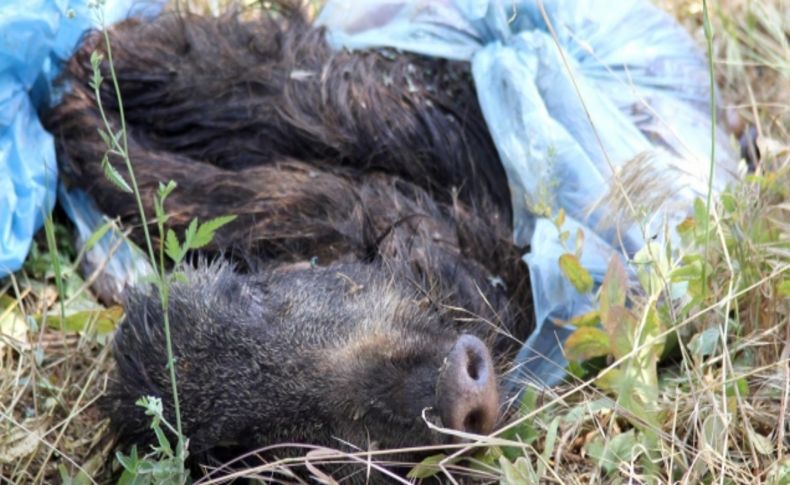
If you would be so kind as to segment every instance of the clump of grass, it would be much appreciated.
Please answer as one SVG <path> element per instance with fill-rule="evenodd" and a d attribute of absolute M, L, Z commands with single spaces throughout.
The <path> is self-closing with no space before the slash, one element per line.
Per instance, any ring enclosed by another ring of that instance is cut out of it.
<path fill-rule="evenodd" d="M 106 376 L 110 365 L 107 338 L 122 314 L 119 308 L 102 308 L 90 294 L 76 269 L 73 251 L 65 244 L 60 243 L 58 251 L 34 248 L 22 271 L 5 280 L 0 288 L 0 374 L 0 475 L 15 483 L 41 483 L 54 481 L 61 473 L 70 476 L 81 476 L 86 483 L 93 477 L 99 477 L 107 457 L 112 451 L 103 435 L 107 425 L 95 412 L 93 405 L 106 386 Z M 59 260 L 61 284 L 56 286 L 53 258 Z M 55 224 L 52 234 L 63 234 L 63 225 Z"/>
<path fill-rule="evenodd" d="M 790 9 L 783 0 L 722 0 L 710 6 L 712 62 L 728 116 L 734 113 L 756 127 L 762 158 L 757 170 L 709 205 L 699 200 L 693 216 L 683 223 L 684 245 L 677 248 L 651 246 L 630 264 L 640 264 L 640 285 L 633 287 L 622 278 L 622 268 L 613 263 L 600 297 L 603 309 L 575 322 L 581 330 L 567 348 L 575 381 L 551 390 L 527 389 L 517 404 L 518 414 L 504 430 L 449 451 L 434 449 L 435 454 L 412 470 L 412 479 L 434 476 L 514 483 L 617 483 L 714 482 L 725 483 L 790 483 L 790 430 L 786 413 L 790 396 L 790 160 Z M 104 437 L 107 424 L 93 406 L 104 390 L 110 365 L 107 339 L 121 317 L 120 309 L 99 306 L 76 271 L 80 256 L 69 246 L 66 225 L 50 221 L 22 271 L 0 282 L 0 476 L 14 483 L 105 483 L 112 474 L 113 444 Z M 220 479 L 206 479 L 203 483 L 220 483 L 236 476 L 253 476 L 265 481 L 298 481 L 291 469 L 299 466 L 325 482 L 333 481 L 321 469 L 322 464 L 343 462 L 366 463 L 370 471 L 400 482 L 378 457 L 389 451 L 351 453 L 305 446 L 303 456 L 282 459 Z M 663 0 L 659 3 L 674 15 L 705 45 L 702 4 L 685 0 Z M 161 269 L 166 255 L 179 260 L 198 235 L 198 226 L 180 242 L 166 231 L 164 213 L 157 214 L 157 228 L 169 244 L 151 257 Z M 157 452 L 121 458 L 127 470 L 180 460 L 166 439 Z M 684 293 L 680 304 L 670 305 L 665 297 L 670 290 Z M 155 421 L 159 418 L 156 402 L 145 402 Z M 160 201 L 173 189 L 163 185 Z M 677 258 L 662 257 L 669 248 Z"/>
<path fill-rule="evenodd" d="M 790 470 L 787 413 L 790 390 L 790 218 L 790 139 L 786 130 L 790 101 L 790 56 L 788 10 L 778 2 L 719 1 L 711 14 L 713 65 L 727 107 L 758 127 L 761 161 L 755 172 L 724 193 L 708 210 L 705 201 L 697 201 L 694 214 L 680 226 L 685 241 L 674 264 L 666 256 L 673 248 L 654 247 L 631 261 L 641 271 L 639 288 L 628 289 L 629 311 L 607 316 L 606 302 L 623 302 L 621 271 L 614 265 L 601 292 L 601 311 L 576 322 L 581 327 L 566 347 L 580 383 L 555 390 L 561 395 L 525 415 L 511 429 L 535 444 L 535 450 L 517 458 L 509 456 L 501 471 L 527 484 L 539 479 L 572 483 L 635 481 L 639 483 L 692 482 L 723 483 L 790 483 Z M 697 2 L 666 2 L 704 45 L 703 12 Z M 651 298 L 652 290 L 686 292 L 681 305 L 669 306 L 666 298 Z M 546 461 L 550 457 L 542 475 L 536 475 L 537 465 Z M 603 322 L 602 328 L 583 326 Z M 551 428 L 559 418 L 559 430 Z"/>
<path fill-rule="evenodd" d="M 554 391 L 561 395 L 527 413 L 511 429 L 536 445 L 534 451 L 510 458 L 502 470 L 523 483 L 535 483 L 536 479 L 574 483 L 635 481 L 639 483 L 692 482 L 723 483 L 790 483 L 790 469 L 787 413 L 790 394 L 790 216 L 790 138 L 786 130 L 790 105 L 790 21 L 788 7 L 780 2 L 724 0 L 710 14 L 712 61 L 727 109 L 757 126 L 762 159 L 755 172 L 723 194 L 708 210 L 704 201 L 697 202 L 693 217 L 681 224 L 684 240 L 677 263 L 664 256 L 669 248 L 656 246 L 631 262 L 641 266 L 640 287 L 628 289 L 629 311 L 608 319 L 604 302 L 623 302 L 623 279 L 615 265 L 601 291 L 601 313 L 576 322 L 583 326 L 566 348 L 575 361 L 571 367 L 582 381 Z M 666 2 L 704 46 L 703 11 L 699 2 Z M 686 291 L 682 305 L 668 306 L 666 298 L 651 298 L 652 289 Z M 549 456 L 549 465 L 539 477 L 534 471 Z M 582 325 L 603 322 L 602 329 Z M 554 433 L 552 425 L 559 418 L 559 429 Z"/>

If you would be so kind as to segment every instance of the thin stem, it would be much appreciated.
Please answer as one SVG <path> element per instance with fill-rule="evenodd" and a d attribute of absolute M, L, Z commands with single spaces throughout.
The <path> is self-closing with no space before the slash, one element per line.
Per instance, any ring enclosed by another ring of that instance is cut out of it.
<path fill-rule="evenodd" d="M 47 214 L 44 218 L 45 235 L 53 266 L 55 275 L 56 285 L 59 297 L 60 323 L 60 329 L 63 334 L 63 338 L 65 338 L 64 328 L 65 322 L 65 304 L 64 300 L 65 294 L 65 288 L 63 284 L 63 271 L 60 264 L 60 258 L 56 240 L 54 225 L 51 214 Z"/>
<path fill-rule="evenodd" d="M 140 215 L 150 260 L 156 266 L 156 259 L 143 204 L 131 161 L 128 152 L 128 141 L 122 97 L 115 70 L 112 55 L 112 50 L 108 32 L 105 28 L 104 35 L 110 73 L 117 99 L 123 145 L 123 158 L 126 165 L 133 191 Z M 165 273 L 164 264 L 159 264 L 158 285 L 161 303 L 162 303 L 168 365 L 170 376 L 178 437 L 178 454 L 181 458 L 183 443 L 182 426 L 172 342 L 169 319 L 168 302 L 169 293 L 167 287 L 168 282 Z M 179 466 L 183 468 L 183 460 L 179 460 Z M 96 99 L 100 103 L 100 97 Z"/>
<path fill-rule="evenodd" d="M 713 56 L 713 48 L 712 43 L 713 35 L 707 3 L 707 0 L 703 0 L 703 24 L 706 39 L 710 84 L 711 147 L 709 168 L 708 185 L 706 207 L 707 216 L 705 219 L 705 262 L 707 263 L 708 259 L 710 235 L 710 214 L 712 201 L 713 183 L 715 164 L 716 126 L 717 121 L 716 104 L 715 78 Z M 702 274 L 703 289 L 707 292 L 707 265 L 703 263 Z"/>

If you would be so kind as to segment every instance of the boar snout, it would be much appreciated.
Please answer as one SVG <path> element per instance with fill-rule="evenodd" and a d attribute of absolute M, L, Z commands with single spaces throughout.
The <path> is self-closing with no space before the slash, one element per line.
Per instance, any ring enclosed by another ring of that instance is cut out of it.
<path fill-rule="evenodd" d="M 489 352 L 484 343 L 476 337 L 468 334 L 461 336 L 450 351 L 441 370 L 437 386 L 437 404 L 440 417 L 446 427 L 470 433 L 487 434 L 492 430 L 498 418 L 499 401 L 494 366 Z"/>

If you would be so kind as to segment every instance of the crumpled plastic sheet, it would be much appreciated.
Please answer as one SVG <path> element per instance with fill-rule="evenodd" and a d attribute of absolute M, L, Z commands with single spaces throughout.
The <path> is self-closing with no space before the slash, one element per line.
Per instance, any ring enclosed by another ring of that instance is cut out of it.
<path fill-rule="evenodd" d="M 362 3 L 351 0 L 329 0 L 315 22 L 328 28 L 330 42 L 335 48 L 362 49 L 388 47 L 430 56 L 469 62 L 482 111 L 508 176 L 514 213 L 514 241 L 530 250 L 523 256 L 530 269 L 537 328 L 518 355 L 519 368 L 510 381 L 553 385 L 565 377 L 562 344 L 572 329 L 555 324 L 596 308 L 592 296 L 580 294 L 560 272 L 558 257 L 575 247 L 577 228 L 584 232 L 582 263 L 599 286 L 612 256 L 631 257 L 650 240 L 678 242 L 675 227 L 690 213 L 695 197 L 706 197 L 711 147 L 709 71 L 703 52 L 673 19 L 646 0 L 446 0 L 374 0 Z M 726 134 L 718 127 L 713 189 L 718 192 L 737 176 L 737 163 Z M 642 177 L 642 189 L 630 192 L 630 199 L 643 213 L 629 218 L 613 204 L 601 203 L 607 193 L 623 187 L 614 174 Z M 561 208 L 568 215 L 562 229 L 571 235 L 564 245 L 553 219 Z"/>
<path fill-rule="evenodd" d="M 43 128 L 36 111 L 57 101 L 58 93 L 52 84 L 64 60 L 68 58 L 86 30 L 99 25 L 95 11 L 90 8 L 90 0 L 0 0 L 0 278 L 20 268 L 29 250 L 33 235 L 42 225 L 45 215 L 51 211 L 56 200 L 57 168 L 53 139 Z M 105 0 L 104 21 L 109 24 L 131 15 L 150 15 L 159 11 L 162 2 L 133 0 Z"/>
<path fill-rule="evenodd" d="M 94 294 L 105 304 L 120 303 L 118 299 L 125 288 L 143 280 L 154 273 L 147 257 L 141 249 L 127 239 L 114 224 L 110 224 L 104 235 L 84 253 L 81 263 L 82 274 L 89 278 L 94 272 L 101 272 L 101 277 L 94 278 L 91 288 Z M 101 212 L 90 195 L 79 189 L 68 190 L 62 183 L 58 186 L 59 203 L 76 228 L 77 246 L 82 249 L 95 233 L 108 223 L 106 216 Z"/>

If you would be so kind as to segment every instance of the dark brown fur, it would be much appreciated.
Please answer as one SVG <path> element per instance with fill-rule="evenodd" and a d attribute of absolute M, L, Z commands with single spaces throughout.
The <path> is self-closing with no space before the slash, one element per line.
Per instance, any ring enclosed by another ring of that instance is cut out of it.
<path fill-rule="evenodd" d="M 509 196 L 506 179 L 481 115 L 465 65 L 388 52 L 333 52 L 325 43 L 322 30 L 311 28 L 296 11 L 279 14 L 261 13 L 251 20 L 165 15 L 150 24 L 128 21 L 110 30 L 114 62 L 123 98 L 131 158 L 148 213 L 159 182 L 174 180 L 179 186 L 168 200 L 169 224 L 181 232 L 189 221 L 233 213 L 239 218 L 219 232 L 209 251 L 235 250 L 256 260 L 243 275 L 225 265 L 202 265 L 173 288 L 171 312 L 186 433 L 195 451 L 210 453 L 229 444 L 244 451 L 283 440 L 340 446 L 339 437 L 364 448 L 369 440 L 383 447 L 437 443 L 416 412 L 432 405 L 443 359 L 461 333 L 471 333 L 486 341 L 503 367 L 532 328 L 528 273 L 511 241 Z M 103 125 L 90 87 L 90 53 L 104 50 L 100 34 L 91 35 L 67 66 L 73 90 L 46 121 L 58 139 L 58 152 L 66 182 L 87 190 L 105 212 L 132 224 L 139 223 L 135 201 L 106 180 L 98 163 L 106 149 L 96 129 Z M 149 442 L 148 419 L 133 402 L 141 393 L 163 397 L 171 419 L 159 305 L 155 296 L 142 288 L 127 296 L 127 318 L 114 341 L 119 370 L 107 401 L 114 428 L 124 445 Z M 105 62 L 102 101 L 113 125 L 119 126 L 118 108 Z M 319 268 L 305 263 L 316 256 Z M 110 160 L 125 174 L 116 156 Z"/>

